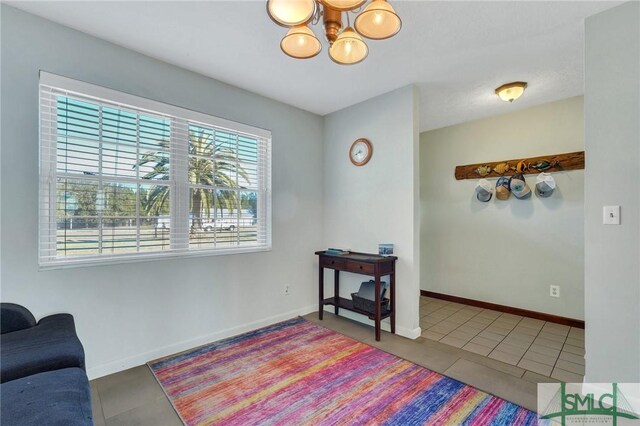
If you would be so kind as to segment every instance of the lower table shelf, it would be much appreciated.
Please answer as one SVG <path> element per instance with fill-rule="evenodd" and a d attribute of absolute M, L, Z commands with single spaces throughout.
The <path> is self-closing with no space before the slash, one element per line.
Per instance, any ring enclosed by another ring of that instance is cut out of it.
<path fill-rule="evenodd" d="M 369 319 L 374 320 L 375 318 L 374 314 L 354 307 L 352 300 L 347 298 L 339 297 L 338 300 L 338 308 L 344 309 L 361 314 L 368 316 Z M 335 299 L 334 297 L 323 299 L 323 304 L 326 305 L 336 306 Z M 387 318 L 391 316 L 391 310 L 381 310 L 381 319 Z"/>

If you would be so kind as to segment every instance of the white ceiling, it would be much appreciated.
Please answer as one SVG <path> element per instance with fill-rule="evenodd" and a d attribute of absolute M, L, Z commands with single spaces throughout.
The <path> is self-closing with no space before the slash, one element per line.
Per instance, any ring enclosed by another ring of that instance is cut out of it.
<path fill-rule="evenodd" d="M 421 131 L 428 130 L 583 94 L 583 30 L 584 18 L 621 3 L 617 1 L 528 2 L 512 1 L 390 1 L 404 22 L 398 35 L 386 41 L 369 41 L 370 55 L 362 64 L 346 67 L 335 64 L 328 58 L 326 42 L 321 55 L 309 60 L 293 60 L 280 52 L 279 43 L 287 30 L 273 24 L 266 14 L 264 1 L 236 1 L 191 1 L 143 2 L 97 1 L 77 2 L 55 1 L 8 2 L 15 7 L 167 62 L 312 112 L 324 115 L 411 83 L 419 86 L 421 101 Z M 498 99 L 493 91 L 496 86 L 516 80 L 528 81 L 529 86 L 524 96 L 512 105 Z M 321 37 L 321 25 L 316 25 L 313 30 Z"/>

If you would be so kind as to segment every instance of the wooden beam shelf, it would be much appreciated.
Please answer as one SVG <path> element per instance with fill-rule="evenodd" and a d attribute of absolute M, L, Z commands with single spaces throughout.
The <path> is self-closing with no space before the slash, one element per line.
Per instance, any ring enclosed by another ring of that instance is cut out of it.
<path fill-rule="evenodd" d="M 537 174 L 543 172 L 556 172 L 574 170 L 580 170 L 585 168 L 585 155 L 584 151 L 527 158 L 457 166 L 455 169 L 455 176 L 456 180 L 474 179 L 506 176 L 510 176 L 518 172 L 525 174 Z"/>

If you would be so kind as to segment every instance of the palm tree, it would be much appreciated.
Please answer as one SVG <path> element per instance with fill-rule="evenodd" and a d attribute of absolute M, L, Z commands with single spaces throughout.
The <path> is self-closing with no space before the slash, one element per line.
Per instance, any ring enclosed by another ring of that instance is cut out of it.
<path fill-rule="evenodd" d="M 158 144 L 162 150 L 160 151 L 150 151 L 144 154 L 139 162 L 132 167 L 136 168 L 148 164 L 154 164 L 152 171 L 146 173 L 143 178 L 155 181 L 169 181 L 169 167 L 167 153 L 169 150 L 169 140 L 158 141 Z M 147 216 L 156 216 L 169 211 L 169 191 L 167 186 L 157 185 L 150 190 L 140 194 L 140 199 L 141 209 Z"/>
<path fill-rule="evenodd" d="M 233 149 L 215 143 L 213 133 L 204 129 L 195 130 L 189 129 L 189 152 L 188 183 L 198 185 L 235 188 L 240 182 L 236 183 L 236 177 L 241 178 L 249 184 L 251 179 L 245 170 L 238 162 L 237 154 Z M 203 210 L 210 217 L 211 208 L 231 210 L 237 209 L 239 204 L 239 195 L 237 191 L 229 190 L 218 190 L 217 197 L 217 203 L 214 203 L 213 190 L 198 187 L 192 189 L 191 205 L 192 221 L 191 227 L 192 231 L 203 228 L 202 214 Z M 160 141 L 159 144 L 164 151 L 153 151 L 146 153 L 135 167 L 140 167 L 146 164 L 153 164 L 153 170 L 145 174 L 144 178 L 158 180 L 169 180 L 169 165 L 167 155 L 169 147 L 169 141 Z M 149 214 L 167 210 L 169 199 L 168 188 L 164 186 L 158 186 L 147 193 L 142 205 L 145 212 Z"/>

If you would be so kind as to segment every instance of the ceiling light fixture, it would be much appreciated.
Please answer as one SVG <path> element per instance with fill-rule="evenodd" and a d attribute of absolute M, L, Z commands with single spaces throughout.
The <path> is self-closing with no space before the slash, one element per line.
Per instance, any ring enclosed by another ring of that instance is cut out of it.
<path fill-rule="evenodd" d="M 323 47 L 309 26 L 317 24 L 322 19 L 325 37 L 329 43 L 329 56 L 336 63 L 346 65 L 358 64 L 368 56 L 368 48 L 361 36 L 375 40 L 390 38 L 399 32 L 402 25 L 401 20 L 387 0 L 373 0 L 360 14 L 360 9 L 368 0 L 267 0 L 267 13 L 276 24 L 291 28 L 280 43 L 282 51 L 289 56 L 298 59 L 306 59 L 316 56 Z M 349 12 L 357 15 L 353 28 L 349 23 Z M 343 27 L 342 12 L 346 12 L 347 26 Z"/>
<path fill-rule="evenodd" d="M 301 25 L 307 22 L 313 17 L 316 12 L 316 4 L 315 0 L 267 0 L 267 12 L 273 21 L 282 26 L 288 27 Z"/>
<path fill-rule="evenodd" d="M 351 27 L 347 27 L 332 44 L 329 49 L 330 58 L 337 63 L 345 65 L 351 65 L 356 64 L 364 60 L 368 54 L 368 48 L 366 44 L 362 39 Z"/>
<path fill-rule="evenodd" d="M 298 59 L 307 59 L 315 56 L 320 52 L 322 47 L 321 43 L 307 25 L 300 25 L 290 29 L 287 34 L 282 40 L 280 45 L 283 52 L 289 56 Z"/>
<path fill-rule="evenodd" d="M 495 93 L 503 100 L 510 103 L 519 98 L 524 92 L 527 87 L 527 82 L 513 82 L 511 83 L 505 84 L 495 89 Z"/>
<path fill-rule="evenodd" d="M 363 5 L 368 0 L 318 0 L 323 4 L 336 10 L 343 11 L 347 11 L 351 10 L 356 9 Z"/>
<path fill-rule="evenodd" d="M 392 37 L 400 31 L 402 23 L 392 6 L 385 0 L 373 0 L 355 20 L 355 26 L 357 31 L 363 36 L 370 39 L 379 40 Z"/>

